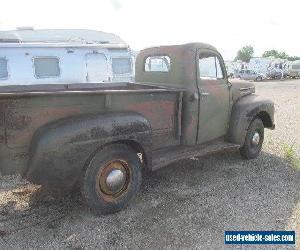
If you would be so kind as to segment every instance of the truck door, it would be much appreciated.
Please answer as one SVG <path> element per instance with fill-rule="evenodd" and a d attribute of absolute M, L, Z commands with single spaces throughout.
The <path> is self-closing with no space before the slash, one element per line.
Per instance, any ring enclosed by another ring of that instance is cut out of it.
<path fill-rule="evenodd" d="M 197 144 L 205 143 L 223 136 L 227 133 L 229 122 L 230 98 L 230 86 L 228 82 L 224 64 L 221 56 L 216 51 L 210 50 L 204 50 L 202 49 L 198 51 L 196 59 L 197 61 L 197 82 L 199 93 L 199 121 L 197 137 Z"/>
<path fill-rule="evenodd" d="M 110 79 L 110 73 L 106 56 L 102 53 L 91 53 L 86 55 L 87 76 L 87 82 L 108 82 Z"/>

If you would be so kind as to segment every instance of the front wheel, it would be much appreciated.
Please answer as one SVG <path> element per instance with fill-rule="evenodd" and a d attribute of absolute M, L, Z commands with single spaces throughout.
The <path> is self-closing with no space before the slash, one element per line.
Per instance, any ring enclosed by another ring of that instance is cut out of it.
<path fill-rule="evenodd" d="M 240 149 L 240 153 L 244 159 L 252 159 L 257 157 L 261 151 L 264 138 L 264 127 L 263 123 L 261 119 L 254 119 L 250 124 L 248 128 L 244 143 L 244 144 Z"/>
<path fill-rule="evenodd" d="M 119 144 L 113 144 L 104 148 L 95 155 L 90 162 L 81 179 L 81 192 L 84 199 L 93 212 L 97 214 L 107 214 L 116 212 L 126 207 L 139 191 L 142 180 L 142 176 L 141 171 L 142 165 L 135 151 L 127 145 Z"/>

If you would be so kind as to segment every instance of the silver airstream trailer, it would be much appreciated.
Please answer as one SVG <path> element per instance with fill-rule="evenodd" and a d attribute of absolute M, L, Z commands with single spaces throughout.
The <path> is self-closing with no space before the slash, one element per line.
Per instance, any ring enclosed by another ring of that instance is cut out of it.
<path fill-rule="evenodd" d="M 115 82 L 132 81 L 134 77 L 133 57 L 130 48 L 121 38 L 116 35 L 99 31 L 85 30 L 35 30 L 28 28 L 11 31 L 0 31 L 0 85 L 15 85 L 48 84 L 52 83 L 59 84 L 105 82 Z"/>

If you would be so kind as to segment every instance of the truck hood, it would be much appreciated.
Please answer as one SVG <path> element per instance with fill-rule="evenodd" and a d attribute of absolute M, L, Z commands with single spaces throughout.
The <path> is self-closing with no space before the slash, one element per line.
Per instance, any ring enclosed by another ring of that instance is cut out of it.
<path fill-rule="evenodd" d="M 255 93 L 255 88 L 254 84 L 246 81 L 233 81 L 229 83 L 233 84 L 232 85 L 232 89 L 233 99 L 234 102 L 241 98 L 242 97 L 250 94 Z"/>

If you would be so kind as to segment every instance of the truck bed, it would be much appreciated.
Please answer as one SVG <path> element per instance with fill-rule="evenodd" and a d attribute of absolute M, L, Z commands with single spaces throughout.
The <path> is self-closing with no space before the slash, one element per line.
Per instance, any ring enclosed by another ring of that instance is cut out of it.
<path fill-rule="evenodd" d="M 89 114 L 100 114 L 115 113 L 117 119 L 119 113 L 135 112 L 145 117 L 151 125 L 152 135 L 153 149 L 179 145 L 181 132 L 181 111 L 183 90 L 179 89 L 145 84 L 131 83 L 115 83 L 111 84 L 97 83 L 90 84 L 71 84 L 63 85 L 59 84 L 43 85 L 30 85 L 0 86 L 0 171 L 5 174 L 20 173 L 26 165 L 29 155 L 31 139 L 38 129 L 50 123 L 64 118 Z"/>

